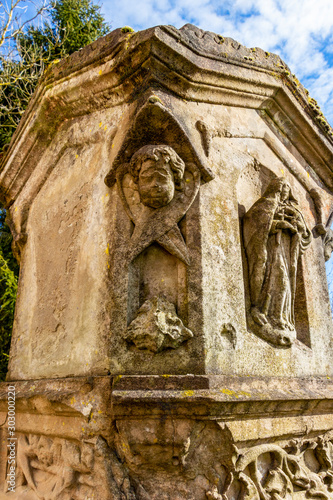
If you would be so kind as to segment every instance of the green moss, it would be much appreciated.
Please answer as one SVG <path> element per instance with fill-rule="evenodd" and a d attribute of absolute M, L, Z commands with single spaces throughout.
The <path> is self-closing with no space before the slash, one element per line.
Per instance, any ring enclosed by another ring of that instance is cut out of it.
<path fill-rule="evenodd" d="M 152 96 L 149 98 L 149 102 L 152 103 L 158 103 L 156 102 L 163 104 L 160 98 L 156 96 Z"/>
<path fill-rule="evenodd" d="M 121 32 L 124 33 L 131 33 L 135 32 L 134 29 L 129 26 L 125 26 L 121 28 Z"/>

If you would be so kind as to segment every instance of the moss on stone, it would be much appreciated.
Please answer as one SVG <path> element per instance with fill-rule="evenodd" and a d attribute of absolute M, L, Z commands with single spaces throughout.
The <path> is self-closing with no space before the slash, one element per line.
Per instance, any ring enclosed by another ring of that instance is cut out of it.
<path fill-rule="evenodd" d="M 131 33 L 135 32 L 135 30 L 129 26 L 125 26 L 121 28 L 121 32 L 124 33 Z"/>

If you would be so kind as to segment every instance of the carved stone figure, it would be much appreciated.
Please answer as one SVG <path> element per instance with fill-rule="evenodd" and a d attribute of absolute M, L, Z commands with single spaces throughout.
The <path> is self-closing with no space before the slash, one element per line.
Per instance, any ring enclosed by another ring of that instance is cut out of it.
<path fill-rule="evenodd" d="M 154 241 L 185 263 L 189 264 L 188 252 L 183 238 L 177 224 L 187 211 L 194 199 L 199 189 L 200 183 L 200 174 L 194 165 L 185 163 L 177 154 L 172 147 L 164 145 L 145 145 L 133 154 L 129 165 L 125 165 L 117 171 L 117 182 L 120 195 L 127 213 L 135 227 L 128 246 L 126 260 L 130 262 Z"/>
<path fill-rule="evenodd" d="M 57 437 L 32 434 L 20 434 L 18 440 L 17 456 L 16 479 L 15 491 L 9 491 L 5 494 L 0 493 L 0 499 L 5 498 L 35 500 L 69 500 L 73 499 L 82 500 L 92 498 L 109 500 L 115 498 L 134 499 L 134 493 L 127 477 L 127 471 L 123 468 L 116 455 L 101 436 L 94 437 L 83 442 L 73 441 Z"/>
<path fill-rule="evenodd" d="M 154 208 L 160 208 L 170 203 L 174 197 L 175 189 L 181 189 L 183 174 L 184 176 L 185 165 L 183 161 L 171 147 L 163 145 L 148 145 L 142 147 L 133 155 L 130 165 L 132 176 L 138 185 L 141 202 L 145 205 Z"/>
<path fill-rule="evenodd" d="M 244 217 L 243 231 L 244 235 L 244 242 L 248 265 L 250 296 L 251 301 L 250 324 L 251 329 L 262 338 L 280 347 L 289 347 L 296 335 L 295 329 L 294 306 L 296 287 L 297 266 L 299 258 L 308 247 L 312 239 L 312 235 L 306 224 L 303 216 L 291 191 L 289 183 L 284 178 L 278 178 L 271 181 L 262 197 L 251 207 Z"/>
<path fill-rule="evenodd" d="M 77 475 L 81 474 L 80 483 L 80 489 L 84 488 L 87 493 L 91 493 L 91 485 L 85 480 L 92 471 L 94 458 L 92 448 L 88 445 L 84 444 L 80 447 L 72 442 L 56 438 L 54 439 L 45 436 L 29 435 L 21 435 L 19 439 L 18 454 L 18 467 L 21 484 L 18 484 L 19 490 L 27 488 L 36 493 L 36 498 L 41 498 L 47 500 L 54 500 L 59 498 L 68 499 L 71 497 L 71 490 L 78 487 Z M 29 498 L 35 498 L 31 492 Z"/>

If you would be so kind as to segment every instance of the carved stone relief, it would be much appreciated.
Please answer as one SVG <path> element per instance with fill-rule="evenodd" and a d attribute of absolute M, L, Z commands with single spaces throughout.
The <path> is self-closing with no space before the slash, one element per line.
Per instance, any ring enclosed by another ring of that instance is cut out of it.
<path fill-rule="evenodd" d="M 194 199 L 200 186 L 200 174 L 194 165 L 185 163 L 171 146 L 163 145 L 145 145 L 133 154 L 130 162 L 118 170 L 117 175 L 118 189 L 126 211 L 135 226 L 127 249 L 125 259 L 129 266 L 131 286 L 129 302 L 129 318 L 130 324 L 125 335 L 126 340 L 132 343 L 138 348 L 159 352 L 167 348 L 175 348 L 193 336 L 192 332 L 184 326 L 182 319 L 178 316 L 182 311 L 185 297 L 180 296 L 178 278 L 182 275 L 186 283 L 186 266 L 190 264 L 190 258 L 184 238 L 178 223 L 183 218 Z"/>
<path fill-rule="evenodd" d="M 244 452 L 240 453 L 236 461 L 234 470 L 230 471 L 233 476 L 233 482 L 239 492 L 238 499 L 247 500 L 276 500 L 300 498 L 320 498 L 326 500 L 332 499 L 333 485 L 332 454 L 333 450 L 331 432 L 325 436 L 306 440 L 292 441 L 283 448 L 274 444 L 266 444 L 253 447 Z M 223 490 L 222 499 L 235 498 L 227 493 L 231 493 L 232 482 Z"/>
<path fill-rule="evenodd" d="M 167 349 L 175 349 L 193 336 L 188 324 L 194 319 L 190 312 L 192 305 L 188 297 L 190 287 L 188 267 L 196 264 L 197 253 L 193 245 L 193 231 L 189 232 L 193 222 L 192 214 L 190 221 L 188 212 L 196 198 L 201 184 L 208 182 L 214 177 L 208 166 L 203 164 L 202 152 L 197 152 L 190 137 L 189 132 L 177 118 L 167 96 L 153 93 L 149 91 L 134 113 L 130 128 L 121 129 L 113 144 L 109 146 L 110 170 L 105 179 L 107 186 L 111 188 L 117 183 L 117 190 L 122 206 L 117 205 L 117 220 L 120 226 L 126 225 L 126 236 L 115 236 L 115 247 L 117 251 L 113 252 L 110 273 L 112 282 L 120 278 L 123 289 L 123 298 L 127 290 L 126 301 L 115 291 L 114 322 L 122 333 L 120 338 L 126 340 L 126 347 L 133 355 L 139 349 L 158 353 Z M 149 326 L 148 331 L 143 331 L 143 325 Z M 125 218 L 124 210 L 131 223 Z M 118 148 L 115 157 L 115 144 Z"/>
<path fill-rule="evenodd" d="M 119 498 L 135 499 L 126 471 L 101 436 L 84 442 L 75 442 L 60 438 L 33 434 L 25 435 L 21 434 L 18 439 L 16 477 L 15 492 L 9 490 L 5 497 L 14 499 L 23 498 L 29 498 L 29 500 L 85 500 L 92 498 L 99 500 Z"/>
<path fill-rule="evenodd" d="M 160 145 L 148 145 L 141 148 L 132 156 L 130 164 L 117 171 L 117 180 L 119 191 L 127 213 L 135 226 L 129 245 L 127 253 L 127 261 L 131 261 L 154 241 L 186 264 L 190 262 L 187 248 L 180 230 L 177 224 L 185 214 L 192 203 L 198 191 L 200 184 L 200 175 L 194 165 L 185 163 L 170 146 Z"/>
<path fill-rule="evenodd" d="M 332 431 L 320 436 L 311 438 L 305 437 L 285 441 L 278 443 L 273 442 L 240 448 L 236 447 L 227 424 L 178 419 L 155 422 L 150 418 L 143 421 L 117 421 L 118 434 L 115 441 L 119 455 L 127 465 L 132 483 L 139 484 L 147 499 L 156 500 L 160 498 L 226 500 L 302 500 L 313 498 L 328 500 L 333 499 L 333 475 L 332 462 L 333 456 Z M 154 469 L 154 478 L 150 476 Z M 176 485 L 177 491 L 173 490 Z"/>
<path fill-rule="evenodd" d="M 249 325 L 252 331 L 270 343 L 280 347 L 289 347 L 296 337 L 294 304 L 295 304 L 297 270 L 299 263 L 299 259 L 311 242 L 312 236 L 303 216 L 291 191 L 289 183 L 283 177 L 272 180 L 261 198 L 246 213 L 243 220 L 243 231 L 244 243 L 248 265 L 248 272 L 251 308 L 249 318 Z"/>
<path fill-rule="evenodd" d="M 324 252 L 325 261 L 327 262 L 330 258 L 333 250 L 333 232 L 331 229 L 327 229 L 325 234 L 323 238 Z"/>

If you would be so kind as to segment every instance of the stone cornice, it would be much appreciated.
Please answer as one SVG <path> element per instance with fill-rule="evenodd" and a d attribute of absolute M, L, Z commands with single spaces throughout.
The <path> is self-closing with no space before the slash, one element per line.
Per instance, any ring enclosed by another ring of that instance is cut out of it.
<path fill-rule="evenodd" d="M 242 434 L 247 422 L 262 421 L 272 418 L 276 425 L 276 432 L 282 434 L 295 425 L 296 420 L 303 419 L 304 434 L 327 430 L 331 425 L 331 416 L 333 405 L 333 388 L 332 381 L 323 377 L 292 378 L 256 377 L 237 377 L 218 375 L 156 375 L 136 376 L 121 375 L 114 377 L 84 377 L 4 382 L 0 383 L 0 413 L 6 411 L 8 387 L 14 385 L 16 393 L 16 408 L 18 414 L 36 415 L 36 425 L 39 421 L 36 414 L 67 417 L 81 417 L 89 420 L 86 406 L 88 401 L 94 401 L 101 419 L 110 414 L 114 420 L 145 418 L 158 419 L 162 416 L 176 418 L 197 418 L 222 422 L 228 425 L 238 440 L 242 440 Z M 58 389 L 60 381 L 62 386 L 61 394 Z M 21 424 L 25 430 L 24 418 Z M 105 400 L 101 407 L 102 396 Z"/>
<path fill-rule="evenodd" d="M 138 90 L 161 88 L 186 100 L 252 108 L 257 109 L 276 125 L 296 147 L 329 189 L 333 190 L 333 141 L 331 136 L 322 128 L 310 106 L 305 90 L 290 74 L 287 67 L 278 56 L 266 53 L 260 49 L 248 49 L 232 40 L 187 25 L 180 30 L 166 26 L 157 27 L 133 34 L 117 30 L 81 50 L 47 70 L 20 123 L 7 152 L 3 157 L 0 172 L 1 195 L 7 206 L 11 205 L 22 189 L 57 131 L 65 121 L 125 102 L 131 102 Z"/>
<path fill-rule="evenodd" d="M 116 417 L 133 415 L 153 414 L 157 416 L 161 410 L 161 403 L 167 406 L 170 414 L 200 414 L 204 417 L 213 418 L 221 417 L 234 419 L 236 415 L 244 418 L 281 417 L 285 416 L 329 413 L 333 407 L 333 389 L 332 382 L 321 377 L 305 378 L 262 378 L 219 376 L 166 376 L 122 376 L 114 379 L 112 392 L 113 412 Z"/>

